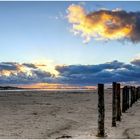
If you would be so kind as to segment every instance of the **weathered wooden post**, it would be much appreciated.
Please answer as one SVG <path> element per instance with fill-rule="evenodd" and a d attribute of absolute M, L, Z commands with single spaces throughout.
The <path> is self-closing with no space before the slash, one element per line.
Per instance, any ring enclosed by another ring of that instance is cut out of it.
<path fill-rule="evenodd" d="M 125 113 L 125 102 L 126 96 L 125 98 L 126 94 L 126 87 L 123 87 L 122 92 L 122 112 Z"/>
<path fill-rule="evenodd" d="M 134 104 L 136 101 L 136 88 L 134 86 Z"/>
<path fill-rule="evenodd" d="M 127 85 L 127 109 L 129 109 L 129 87 Z"/>
<path fill-rule="evenodd" d="M 131 98 L 130 103 L 130 107 L 132 107 L 133 101 L 134 100 L 133 97 L 133 93 L 134 91 L 132 85 L 130 88 L 130 93 L 131 97 L 130 95 Z"/>
<path fill-rule="evenodd" d="M 135 103 L 137 101 L 136 96 L 137 96 L 136 87 L 135 88 Z"/>
<path fill-rule="evenodd" d="M 139 87 L 137 87 L 137 101 L 139 98 Z"/>
<path fill-rule="evenodd" d="M 116 105 L 116 101 L 118 100 L 116 100 L 117 86 L 116 82 L 113 82 L 112 87 L 113 87 L 112 100 L 112 127 L 116 127 L 116 108 L 117 110 Z"/>
<path fill-rule="evenodd" d="M 140 87 L 138 87 L 139 91 L 139 99 L 140 97 Z"/>
<path fill-rule="evenodd" d="M 127 94 L 127 86 L 125 86 L 126 90 L 125 88 L 125 95 L 126 93 L 125 98 L 125 112 L 127 109 L 127 97 L 128 99 Z"/>
<path fill-rule="evenodd" d="M 127 109 L 127 97 L 128 99 L 127 95 L 128 89 L 126 85 L 124 88 L 123 86 L 123 96 L 122 103 L 123 101 L 122 106 L 122 111 L 124 114 Z"/>
<path fill-rule="evenodd" d="M 140 97 L 140 87 L 138 87 L 138 100 Z"/>
<path fill-rule="evenodd" d="M 120 114 L 122 117 L 122 105 L 121 107 L 122 101 L 122 92 L 121 83 L 120 85 Z"/>
<path fill-rule="evenodd" d="M 135 96 L 134 98 L 135 94 L 135 91 L 134 87 L 131 87 L 131 107 L 135 101 Z"/>
<path fill-rule="evenodd" d="M 132 89 L 133 92 L 132 93 L 133 104 L 134 104 L 135 100 L 135 87 L 132 87 L 133 91 Z"/>
<path fill-rule="evenodd" d="M 121 108 L 120 103 L 121 99 L 120 94 L 120 85 L 121 84 L 117 83 L 117 95 L 116 93 L 117 97 L 117 114 L 116 119 L 117 121 L 121 121 Z"/>
<path fill-rule="evenodd" d="M 139 87 L 137 87 L 137 91 L 138 101 L 139 99 Z"/>
<path fill-rule="evenodd" d="M 138 100 L 139 98 L 139 93 L 140 95 L 139 91 L 139 87 L 137 87 L 138 93 Z"/>
<path fill-rule="evenodd" d="M 97 136 L 100 137 L 104 137 L 105 136 L 104 123 L 105 114 L 104 101 L 104 85 L 102 84 L 98 84 L 98 132 Z"/>
<path fill-rule="evenodd" d="M 139 90 L 137 86 L 136 91 L 136 102 L 138 99 L 138 94 Z"/>

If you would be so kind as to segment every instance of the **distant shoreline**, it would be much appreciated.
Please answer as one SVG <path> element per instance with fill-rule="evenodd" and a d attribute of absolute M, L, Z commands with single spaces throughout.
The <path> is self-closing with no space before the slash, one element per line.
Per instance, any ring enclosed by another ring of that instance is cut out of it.
<path fill-rule="evenodd" d="M 92 91 L 90 90 L 95 90 L 97 89 L 92 89 L 84 88 L 80 87 L 82 88 L 26 88 L 11 86 L 0 86 L 0 91 L 6 91 L 4 90 L 8 91 L 7 90 L 13 91 L 14 90 L 18 90 L 22 91 L 23 89 L 25 91 L 30 90 L 28 91 L 33 90 L 47 90 L 51 91 L 49 90 L 54 91 L 52 90 L 57 91 L 57 90 L 60 91 L 73 91 L 77 90 L 75 91 L 80 90 L 80 91 L 83 90 L 81 91 L 86 90 L 84 91 L 88 90 Z"/>
<path fill-rule="evenodd" d="M 95 89 L 49 89 L 45 88 L 47 89 L 35 88 L 17 88 L 15 89 L 0 89 L 0 92 L 4 92 L 9 91 L 7 92 L 12 91 L 17 91 L 15 92 L 22 91 L 47 91 L 54 92 L 52 91 L 57 92 L 91 92 L 97 90 Z"/>

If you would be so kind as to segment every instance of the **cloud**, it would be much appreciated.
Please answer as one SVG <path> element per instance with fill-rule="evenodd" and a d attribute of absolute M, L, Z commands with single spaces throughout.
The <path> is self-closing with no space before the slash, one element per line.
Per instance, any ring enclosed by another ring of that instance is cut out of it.
<path fill-rule="evenodd" d="M 131 62 L 131 64 L 135 65 L 140 66 L 140 58 L 134 58 Z"/>
<path fill-rule="evenodd" d="M 17 68 L 17 63 L 9 62 L 3 62 L 1 63 L 0 64 L 0 70 L 16 70 Z"/>
<path fill-rule="evenodd" d="M 95 85 L 98 83 L 112 83 L 113 81 L 126 83 L 131 82 L 136 83 L 140 83 L 140 59 L 136 58 L 138 59 L 133 59 L 130 63 L 130 64 L 123 63 L 116 60 L 114 61 L 101 64 L 93 65 L 56 65 L 55 67 L 55 71 L 57 71 L 58 75 L 54 75 L 49 69 L 47 71 L 47 65 L 43 64 L 25 63 L 22 64 L 14 62 L 1 62 L 0 65 L 0 84 L 24 84 L 45 83 L 55 83 L 59 84 L 78 85 Z"/>
<path fill-rule="evenodd" d="M 12 62 L 1 62 L 0 65 L 0 84 L 26 84 L 30 83 L 47 82 L 51 82 L 52 78 L 53 80 L 54 74 L 49 72 L 49 70 L 45 69 L 44 70 L 44 66 L 46 68 L 46 66 L 47 65 L 42 64 L 38 65 L 40 64 L 24 63 L 23 64 Z M 43 67 L 43 68 L 42 70 L 41 67 Z"/>
<path fill-rule="evenodd" d="M 38 67 L 34 64 L 30 63 L 24 63 L 21 65 L 23 65 L 30 68 L 36 69 Z"/>
<path fill-rule="evenodd" d="M 75 5 L 73 4 L 68 7 L 68 14 L 67 16 L 68 20 L 72 25 L 72 27 L 74 34 L 80 34 L 83 38 L 84 36 L 85 42 L 86 42 L 90 41 L 91 38 L 93 38 L 97 40 L 109 40 L 122 39 L 126 39 L 132 42 L 134 42 L 136 43 L 140 41 L 140 12 L 127 12 L 123 10 L 117 9 L 110 11 L 112 10 L 101 10 L 88 13 L 87 13 L 85 9 L 79 5 Z"/>
<path fill-rule="evenodd" d="M 60 75 L 59 82 L 71 84 L 88 85 L 95 85 L 98 83 L 110 83 L 114 81 L 119 82 L 134 82 L 132 81 L 140 82 L 140 78 L 139 80 L 140 74 L 140 66 L 136 66 L 131 64 L 126 64 L 122 62 L 114 61 L 111 62 L 102 64 L 94 65 L 76 65 L 62 66 L 58 66 L 57 65 L 56 70 L 58 70 Z"/>
<path fill-rule="evenodd" d="M 106 63 L 97 65 L 76 65 L 60 66 L 56 66 L 56 70 L 60 72 L 60 73 L 64 75 L 70 73 L 68 74 L 72 74 L 85 73 L 86 71 L 86 74 L 92 74 L 93 72 L 96 73 L 102 71 L 104 69 L 117 69 L 121 67 L 121 66 L 125 64 L 122 63 L 117 61 L 114 61 L 110 63 Z"/>

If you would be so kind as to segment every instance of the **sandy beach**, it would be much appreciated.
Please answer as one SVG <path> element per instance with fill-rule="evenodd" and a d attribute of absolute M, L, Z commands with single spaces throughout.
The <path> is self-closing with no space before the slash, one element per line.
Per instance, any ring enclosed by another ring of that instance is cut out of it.
<path fill-rule="evenodd" d="M 0 94 L 0 138 L 18 138 L 49 139 L 54 138 L 52 139 L 59 138 L 96 138 L 97 130 L 97 119 L 98 115 L 97 106 L 97 95 L 96 91 L 91 91 L 79 92 L 81 91 L 72 92 L 60 91 L 62 92 L 52 91 L 1 91 Z M 129 109 L 122 117 L 122 122 L 117 123 L 117 128 L 111 128 L 112 105 L 112 101 L 111 90 L 105 90 L 105 130 L 107 134 L 107 138 L 140 138 L 139 131 L 140 126 L 139 122 L 140 120 L 139 118 L 140 114 L 139 112 L 140 102 L 135 103 L 132 108 Z"/>

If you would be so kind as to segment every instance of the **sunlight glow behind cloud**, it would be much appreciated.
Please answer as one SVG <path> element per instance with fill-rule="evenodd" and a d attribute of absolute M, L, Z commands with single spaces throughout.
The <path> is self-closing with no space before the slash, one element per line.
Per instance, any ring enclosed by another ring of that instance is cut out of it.
<path fill-rule="evenodd" d="M 58 76 L 59 72 L 58 74 L 58 71 L 55 70 L 55 65 L 53 60 L 42 58 L 40 58 L 40 59 L 32 61 L 33 64 L 39 69 L 44 71 L 49 72 L 55 76 Z"/>
<path fill-rule="evenodd" d="M 53 65 L 53 70 L 47 68 L 50 68 L 48 67 L 47 67 L 47 63 L 40 63 L 36 64 L 32 63 L 25 63 L 5 62 L 1 62 L 0 65 L 0 84 L 14 84 L 31 85 L 28 87 L 40 87 L 45 88 L 43 87 L 53 88 L 51 87 L 58 88 L 64 87 L 66 88 L 70 87 L 83 86 L 93 86 L 100 82 L 103 83 L 110 83 L 114 81 L 119 82 L 131 82 L 140 83 L 140 60 L 139 58 L 135 58 L 128 64 L 117 61 L 117 60 L 110 62 L 94 65 Z M 57 72 L 56 76 L 54 72 L 55 71 Z"/>
<path fill-rule="evenodd" d="M 135 12 L 131 12 L 129 13 L 125 11 L 119 9 L 111 10 L 113 11 L 107 10 L 101 10 L 88 13 L 87 13 L 85 9 L 79 5 L 76 5 L 72 4 L 67 8 L 68 13 L 67 17 L 69 22 L 72 24 L 72 27 L 74 34 L 80 34 L 85 40 L 83 41 L 88 42 L 89 42 L 91 38 L 95 38 L 97 40 L 108 40 L 123 39 L 127 39 L 133 41 L 131 42 L 136 42 L 140 41 L 140 36 L 139 38 L 140 32 L 138 29 L 140 29 L 140 24 L 139 26 L 140 18 L 140 13 Z"/>

